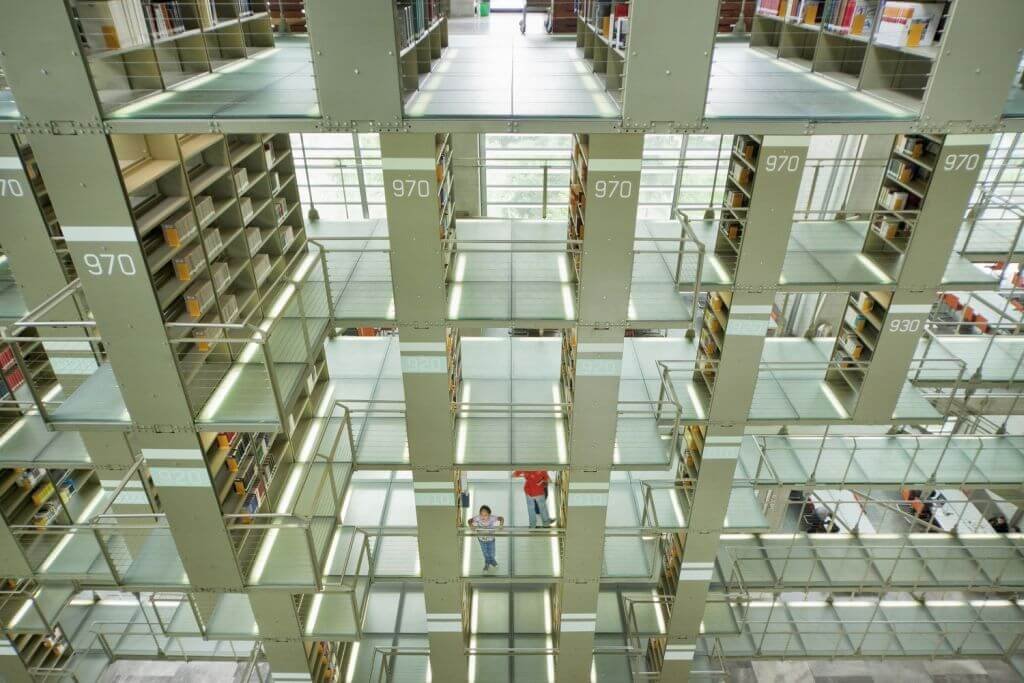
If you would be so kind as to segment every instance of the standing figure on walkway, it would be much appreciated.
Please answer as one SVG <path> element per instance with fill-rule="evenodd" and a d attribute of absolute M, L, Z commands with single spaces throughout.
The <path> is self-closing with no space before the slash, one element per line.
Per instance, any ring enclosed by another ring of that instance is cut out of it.
<path fill-rule="evenodd" d="M 504 517 L 493 515 L 489 506 L 482 504 L 478 514 L 469 520 L 469 527 L 476 529 L 490 530 L 504 526 Z M 483 531 L 477 536 L 484 559 L 484 566 L 483 571 L 498 567 L 495 557 L 495 540 L 493 531 Z"/>
<path fill-rule="evenodd" d="M 547 471 L 534 471 L 518 470 L 513 472 L 513 476 L 525 478 L 523 489 L 525 496 L 529 519 L 529 527 L 534 528 L 540 526 L 548 527 L 553 524 L 547 509 L 547 496 L 550 479 Z M 541 519 L 540 525 L 536 524 L 538 513 Z"/>

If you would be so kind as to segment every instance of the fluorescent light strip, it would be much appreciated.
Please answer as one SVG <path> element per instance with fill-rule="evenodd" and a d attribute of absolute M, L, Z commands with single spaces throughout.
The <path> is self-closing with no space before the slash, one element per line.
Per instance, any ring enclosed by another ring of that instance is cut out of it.
<path fill-rule="evenodd" d="M 353 683 L 356 669 L 357 657 L 360 647 L 360 643 L 358 640 L 352 643 L 345 680 L 346 683 Z"/>
<path fill-rule="evenodd" d="M 840 402 L 829 385 L 822 381 L 821 387 L 824 394 L 825 394 L 829 401 L 840 417 L 840 419 L 847 419 L 849 415 Z"/>
<path fill-rule="evenodd" d="M 314 595 L 307 623 L 306 635 L 312 634 L 315 629 L 324 596 L 324 593 L 318 593 Z"/>

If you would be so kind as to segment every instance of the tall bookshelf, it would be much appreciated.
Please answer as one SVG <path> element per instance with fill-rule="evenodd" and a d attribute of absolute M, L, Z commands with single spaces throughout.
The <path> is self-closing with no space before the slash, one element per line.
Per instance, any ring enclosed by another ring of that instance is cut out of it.
<path fill-rule="evenodd" d="M 899 267 L 913 237 L 917 216 L 923 207 L 931 179 L 942 150 L 943 138 L 939 136 L 917 134 L 896 136 L 892 150 L 887 160 L 875 208 L 871 215 L 862 251 L 869 258 L 882 265 Z M 828 372 L 829 379 L 838 384 L 839 394 L 855 397 L 859 394 L 867 366 L 874 353 L 891 305 L 892 291 L 862 291 L 852 293 L 848 299 L 832 356 L 833 365 Z"/>
<path fill-rule="evenodd" d="M 922 207 L 943 145 L 941 137 L 925 135 L 898 135 L 887 161 L 881 187 L 863 249 L 865 253 L 903 257 L 912 236 L 916 217 Z"/>
<path fill-rule="evenodd" d="M 629 0 L 583 0 L 578 3 L 576 32 L 578 49 L 582 50 L 584 58 L 591 62 L 594 73 L 603 78 L 607 90 L 621 107 L 626 71 L 627 51 L 629 35 L 629 15 L 631 7 Z"/>
<path fill-rule="evenodd" d="M 853 88 L 865 91 L 911 110 L 919 109 L 929 85 L 930 75 L 941 48 L 942 33 L 950 8 L 950 0 L 899 2 L 893 0 L 758 0 L 752 23 L 750 47 Z M 882 18 L 891 13 L 912 10 L 921 32 L 912 31 L 902 34 L 891 30 L 896 23 Z"/>
<path fill-rule="evenodd" d="M 431 72 L 433 63 L 441 58 L 444 51 L 449 45 L 449 33 L 447 17 L 439 0 L 394 0 L 396 39 L 399 50 L 399 63 L 404 96 L 419 90 L 421 76 Z"/>
<path fill-rule="evenodd" d="M 289 137 L 285 134 L 190 134 L 186 135 L 123 135 L 110 138 L 120 164 L 123 185 L 133 212 L 136 233 L 146 258 L 151 281 L 165 321 L 176 325 L 167 328 L 180 375 L 193 410 L 198 412 L 217 388 L 220 380 L 244 346 L 227 343 L 225 328 L 208 326 L 236 323 L 246 320 L 258 322 L 266 315 L 288 266 L 307 246 Z M 291 429 L 284 433 L 201 433 L 200 439 L 219 502 L 227 515 L 265 511 L 273 495 L 274 472 L 289 456 Z M 290 427 L 302 422 L 325 376 L 321 351 L 285 420 Z"/>
<path fill-rule="evenodd" d="M 586 193 L 589 163 L 589 136 L 585 134 L 575 134 L 573 138 L 570 175 L 570 187 L 567 238 L 574 246 L 569 249 L 571 255 L 577 281 L 580 277 L 582 250 L 579 246 L 584 240 L 587 198 Z"/>
<path fill-rule="evenodd" d="M 728 324 L 732 298 L 732 292 L 723 290 L 711 292 L 704 310 L 694 373 L 697 386 L 704 390 L 709 397 L 713 395 L 717 372 Z"/>
<path fill-rule="evenodd" d="M 881 334 L 891 305 L 892 293 L 885 291 L 861 291 L 851 293 L 847 301 L 836 342 L 831 358 L 832 364 L 827 373 L 827 379 L 840 390 L 835 393 L 841 398 L 853 397 L 848 403 L 851 407 L 859 394 L 866 370 L 866 364 L 870 362 Z"/>
<path fill-rule="evenodd" d="M 721 218 L 719 222 L 715 245 L 715 254 L 719 261 L 728 267 L 734 269 L 738 259 L 744 236 L 751 199 L 753 195 L 756 172 L 763 137 L 755 135 L 737 135 L 734 139 L 729 158 L 729 166 L 726 175 Z"/>
<path fill-rule="evenodd" d="M 147 0 L 73 0 L 72 4 L 82 44 L 97 91 L 104 106 L 110 111 L 131 102 L 255 56 L 274 47 L 273 28 L 267 0 L 173 0 L 157 3 Z M 153 12 L 164 18 L 152 20 Z"/>

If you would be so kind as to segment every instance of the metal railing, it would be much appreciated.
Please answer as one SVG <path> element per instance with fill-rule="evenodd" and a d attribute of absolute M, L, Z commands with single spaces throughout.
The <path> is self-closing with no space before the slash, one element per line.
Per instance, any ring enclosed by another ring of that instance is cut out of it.
<path fill-rule="evenodd" d="M 1020 456 L 1024 450 L 1024 438 L 1016 445 L 1011 437 L 995 435 L 919 434 L 906 434 L 883 436 L 832 433 L 830 424 L 820 436 L 781 436 L 759 435 L 748 436 L 758 452 L 755 470 L 737 474 L 737 480 L 752 485 L 814 485 L 824 480 L 836 488 L 846 488 L 850 484 L 862 484 L 863 477 L 851 479 L 851 472 L 856 467 L 862 470 L 874 470 L 878 455 L 884 452 L 890 465 L 899 469 L 891 469 L 880 476 L 872 475 L 873 482 L 902 486 L 940 482 L 956 487 L 979 483 L 988 477 L 972 478 L 972 475 L 982 475 L 1003 458 L 1000 454 Z M 803 474 L 796 479 L 780 473 L 773 460 L 793 457 L 801 466 Z M 955 479 L 941 473 L 947 463 L 959 473 Z M 835 460 L 837 453 L 841 458 L 841 472 L 828 464 L 829 459 Z M 903 451 L 898 459 L 892 457 L 894 448 Z M 832 472 L 821 476 L 822 467 L 830 468 Z M 968 463 L 964 463 L 965 453 L 970 453 Z"/>
<path fill-rule="evenodd" d="M 948 548 L 936 544 L 934 535 L 921 535 L 922 545 L 914 545 L 915 536 L 907 534 L 893 540 L 866 538 L 861 542 L 847 534 L 810 535 L 792 534 L 790 540 L 778 535 L 778 544 L 763 540 L 757 544 L 730 544 L 727 537 L 723 537 L 716 566 L 722 573 L 722 589 L 741 600 L 757 599 L 758 594 L 777 591 L 807 592 L 838 589 L 859 593 L 970 591 L 976 594 L 995 592 L 1000 593 L 1020 587 L 1016 579 L 1024 565 L 1018 542 L 999 537 L 999 545 L 950 537 Z M 842 567 L 842 576 L 829 578 L 831 568 Z M 1004 585 L 1005 579 L 1012 579 L 1012 584 Z"/>
<path fill-rule="evenodd" d="M 225 523 L 235 546 L 240 568 L 248 581 L 260 583 L 253 566 L 266 563 L 279 536 L 283 534 L 300 536 L 309 554 L 306 567 L 311 573 L 312 584 L 319 592 L 329 588 L 354 590 L 358 587 L 347 583 L 344 574 L 329 581 L 331 564 L 337 556 L 341 536 L 340 519 L 341 504 L 351 476 L 351 469 L 335 467 L 340 446 L 344 443 L 351 455 L 356 449 L 350 411 L 342 402 L 335 402 L 326 417 L 313 418 L 322 422 L 310 428 L 319 430 L 309 461 L 293 463 L 285 489 L 294 492 L 291 498 L 284 497 L 287 510 L 271 513 L 245 513 L 224 515 Z M 355 534 L 349 540 L 346 553 L 351 553 L 355 540 Z M 324 453 L 325 439 L 333 431 L 329 448 Z M 364 539 L 363 553 L 369 552 Z M 333 429 L 332 421 L 337 421 L 337 429 Z"/>
<path fill-rule="evenodd" d="M 165 326 L 172 349 L 206 343 L 228 348 L 227 354 L 215 357 L 208 352 L 180 354 L 176 365 L 194 418 L 201 422 L 217 421 L 219 409 L 229 397 L 234 399 L 236 412 L 248 413 L 266 407 L 266 395 L 272 398 L 274 414 L 281 425 L 288 424 L 288 407 L 295 398 L 284 384 L 277 364 L 306 363 L 319 348 L 319 339 L 312 339 L 305 321 L 311 318 L 331 318 L 331 311 L 307 310 L 307 305 L 316 306 L 317 295 L 304 304 L 306 287 L 323 287 L 327 302 L 331 301 L 325 254 L 321 248 L 319 255 L 300 250 L 293 255 L 282 271 L 257 300 L 251 312 L 239 321 L 230 323 L 168 322 Z M 51 320 L 54 311 L 63 304 L 75 302 L 82 296 L 80 280 L 74 280 L 16 322 L 0 329 L 0 341 L 10 344 L 19 367 L 25 375 L 33 405 L 18 402 L 24 411 L 33 407 L 48 424 L 86 420 L 92 426 L 104 425 L 121 430 L 131 421 L 127 414 L 88 417 L 62 416 L 58 409 L 75 397 L 70 391 L 58 398 L 60 391 L 54 387 L 52 366 L 76 365 L 76 376 L 87 376 L 99 370 L 108 360 L 94 320 Z M 232 390 L 247 368 L 261 366 L 263 391 L 247 392 L 247 398 Z M 281 327 L 284 320 L 302 319 L 301 335 L 303 347 L 298 355 L 291 340 L 296 338 Z M 323 284 L 308 279 L 318 259 L 325 275 Z M 62 336 L 74 330 L 83 330 L 86 336 Z M 82 362 L 88 362 L 90 372 L 82 372 Z M 28 356 L 23 349 L 34 349 Z"/>

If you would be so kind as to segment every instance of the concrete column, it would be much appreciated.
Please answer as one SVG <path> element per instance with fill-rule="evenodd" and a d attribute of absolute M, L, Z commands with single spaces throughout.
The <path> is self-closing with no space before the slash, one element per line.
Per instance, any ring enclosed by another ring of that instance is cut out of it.
<path fill-rule="evenodd" d="M 643 127 L 660 122 L 673 122 L 681 126 L 699 126 L 703 119 L 719 13 L 718 2 L 679 2 L 675 0 L 634 0 L 630 13 L 630 38 L 627 55 L 623 110 L 625 127 Z"/>
<path fill-rule="evenodd" d="M 672 603 L 663 670 L 659 680 L 664 683 L 685 680 L 691 668 L 734 477 L 735 468 L 755 388 L 776 287 L 781 273 L 810 138 L 791 136 L 765 136 L 762 141 L 747 219 L 737 264 L 736 281 L 708 415 L 707 433 L 693 492 L 693 500 L 685 532 L 677 592 Z"/>
<path fill-rule="evenodd" d="M 865 374 L 853 418 L 857 424 L 889 423 L 906 379 L 906 371 L 915 354 L 933 303 L 958 235 L 964 210 L 976 185 L 985 156 L 992 139 L 992 135 L 950 135 L 945 138 L 909 243 L 894 295 Z"/>
<path fill-rule="evenodd" d="M 944 29 L 940 51 L 932 67 L 929 86 L 925 96 L 921 118 L 922 124 L 930 128 L 968 121 L 981 125 L 997 126 L 1002 118 L 1007 96 L 1020 60 L 1020 50 L 1024 45 L 1019 31 L 1010 31 L 1007 27 L 1024 25 L 1024 4 L 1016 0 L 988 0 L 983 4 L 970 0 L 954 0 Z"/>
<path fill-rule="evenodd" d="M 354 121 L 371 121 L 386 126 L 395 126 L 402 120 L 402 97 L 393 2 L 339 2 L 335 0 L 306 0 L 307 22 L 322 117 L 329 126 Z"/>
<path fill-rule="evenodd" d="M 414 481 L 421 573 L 423 578 L 430 649 L 430 663 L 433 679 L 457 683 L 468 679 L 468 663 L 464 633 L 460 553 L 454 480 L 454 426 L 450 400 L 445 326 L 446 297 L 442 275 L 442 243 L 439 237 L 438 183 L 435 171 L 438 139 L 434 134 L 386 134 L 381 136 L 385 196 L 390 237 L 393 288 L 400 333 L 407 430 Z"/>
<path fill-rule="evenodd" d="M 623 335 L 633 263 L 632 246 L 637 212 L 643 135 L 590 135 L 585 210 L 585 228 L 579 288 L 580 325 L 577 330 L 577 355 L 574 388 L 572 420 L 570 426 L 568 516 L 566 527 L 558 656 L 556 660 L 556 679 L 570 681 L 589 680 L 592 665 L 597 606 L 604 547 L 593 539 L 603 538 L 606 524 L 609 484 L 616 433 L 618 397 L 623 347 Z"/>

